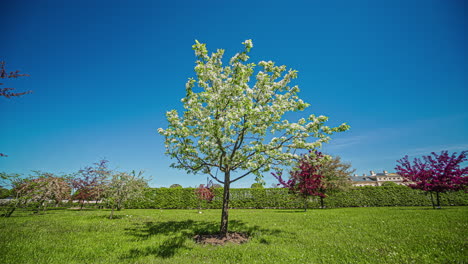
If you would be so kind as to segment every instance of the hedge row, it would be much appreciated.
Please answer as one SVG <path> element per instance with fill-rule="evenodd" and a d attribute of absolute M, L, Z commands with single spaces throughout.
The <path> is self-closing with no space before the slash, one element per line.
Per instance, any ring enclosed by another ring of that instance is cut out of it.
<path fill-rule="evenodd" d="M 329 208 L 346 207 L 368 207 L 391 206 L 432 206 L 430 194 L 404 186 L 393 186 L 385 187 L 357 187 L 344 192 L 331 193 L 325 200 L 325 206 Z M 182 209 L 205 208 L 209 208 L 213 209 L 222 207 L 222 188 L 215 189 L 215 199 L 210 203 L 204 202 L 200 202 L 195 195 L 195 188 L 151 188 L 146 191 L 145 199 L 138 201 L 132 201 L 127 204 L 126 208 Z M 276 188 L 255 189 L 247 188 L 241 189 L 231 189 L 230 196 L 230 208 L 303 208 L 303 201 L 288 193 L 288 189 Z M 468 193 L 461 191 L 441 194 L 441 205 L 445 206 L 450 205 L 468 205 Z M 308 201 L 308 208 L 317 208 L 321 205 L 319 199 L 314 197 Z"/>

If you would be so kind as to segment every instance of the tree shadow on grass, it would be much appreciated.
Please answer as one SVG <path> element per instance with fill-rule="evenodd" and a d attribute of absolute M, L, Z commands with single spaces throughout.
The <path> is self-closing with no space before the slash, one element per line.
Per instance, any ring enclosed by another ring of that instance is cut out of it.
<path fill-rule="evenodd" d="M 130 252 L 121 257 L 124 259 L 131 259 L 153 255 L 160 258 L 169 258 L 174 256 L 180 249 L 191 249 L 187 244 L 196 234 L 218 234 L 219 223 L 215 222 L 186 220 L 182 221 L 150 222 L 135 224 L 135 227 L 126 229 L 127 233 L 133 236 L 139 240 L 147 240 L 155 236 L 162 236 L 166 238 L 158 245 L 142 248 L 131 249 Z M 265 234 L 274 235 L 284 232 L 278 229 L 266 229 L 259 226 L 248 226 L 245 222 L 237 220 L 230 220 L 229 227 L 231 231 L 245 233 L 250 237 Z"/>
<path fill-rule="evenodd" d="M 315 210 L 314 208 L 310 208 L 306 211 L 303 210 L 305 209 L 279 209 L 272 212 L 279 213 L 306 213 L 310 211 Z"/>
<path fill-rule="evenodd" d="M 415 211 L 425 210 L 434 211 L 444 210 L 451 209 L 447 207 L 435 208 L 435 209 L 431 207 L 413 207 L 407 208 L 399 207 L 397 208 L 393 208 L 397 210 Z"/>
<path fill-rule="evenodd" d="M 90 215 L 86 217 L 89 219 L 106 219 L 110 221 L 115 220 L 128 218 L 130 216 L 123 214 L 114 214 L 112 219 L 109 218 L 110 214 L 110 211 L 109 213 L 96 215 Z"/>

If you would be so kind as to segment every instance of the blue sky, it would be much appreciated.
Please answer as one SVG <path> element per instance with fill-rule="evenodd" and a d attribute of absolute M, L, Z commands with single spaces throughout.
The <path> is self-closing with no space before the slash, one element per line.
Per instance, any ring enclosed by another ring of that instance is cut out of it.
<path fill-rule="evenodd" d="M 103 158 L 110 160 L 111 167 L 122 170 L 145 170 L 153 186 L 168 186 L 175 183 L 190 187 L 206 182 L 206 175 L 188 175 L 183 171 L 169 168 L 170 159 L 164 155 L 163 138 L 155 131 L 160 127 L 166 127 L 165 112 L 174 108 L 181 109 L 180 99 L 185 95 L 185 81 L 195 75 L 193 71 L 195 59 L 191 46 L 195 39 L 207 44 L 209 50 L 226 49 L 226 59 L 242 49 L 241 41 L 252 38 L 254 45 L 251 55 L 253 61 L 270 60 L 300 71 L 295 83 L 300 86 L 300 97 L 311 105 L 302 115 L 321 114 L 328 116 L 330 126 L 348 122 L 352 130 L 335 136 L 323 150 L 351 163 L 358 174 L 384 170 L 393 171 L 397 160 L 406 155 L 415 156 L 446 150 L 459 152 L 468 149 L 468 71 L 466 2 L 458 1 L 240 1 L 27 1 L 17 0 L 2 4 L 0 59 L 7 62 L 7 69 L 29 73 L 30 77 L 4 81 L 6 87 L 15 87 L 18 91 L 33 90 L 32 94 L 12 99 L 0 98 L 0 109 L 2 116 L 0 135 L 0 152 L 10 155 L 0 159 L 0 171 L 28 174 L 30 170 L 70 173 Z M 232 187 L 247 187 L 255 181 L 253 176 L 235 183 Z M 272 176 L 265 174 L 268 187 L 274 180 Z"/>

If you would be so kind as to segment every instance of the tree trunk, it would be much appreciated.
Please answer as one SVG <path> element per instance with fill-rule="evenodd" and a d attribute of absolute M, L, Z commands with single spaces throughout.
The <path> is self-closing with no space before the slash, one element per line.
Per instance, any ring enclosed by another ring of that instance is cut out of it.
<path fill-rule="evenodd" d="M 228 213 L 229 205 L 230 185 L 230 172 L 228 169 L 225 173 L 224 183 L 223 202 L 222 213 L 220 229 L 220 235 L 226 237 L 228 233 Z"/>
<path fill-rule="evenodd" d="M 119 200 L 117 204 L 117 211 L 121 211 L 122 207 L 123 207 L 122 204 L 122 200 Z"/>
<path fill-rule="evenodd" d="M 113 219 L 114 210 L 114 206 L 112 206 L 112 210 L 110 215 L 109 218 L 109 219 Z"/>
<path fill-rule="evenodd" d="M 40 214 L 39 213 L 41 209 L 42 206 L 43 208 L 44 203 L 45 202 L 41 201 L 38 203 L 38 205 L 35 212 L 36 214 Z"/>
<path fill-rule="evenodd" d="M 10 217 L 16 209 L 17 207 L 16 206 L 11 208 L 10 208 L 8 212 L 6 212 L 4 216 L 6 217 Z"/>
<path fill-rule="evenodd" d="M 8 211 L 2 216 L 6 217 L 10 217 L 17 208 L 18 207 L 20 203 L 19 203 L 18 199 L 17 199 L 14 204 L 13 207 L 8 208 Z"/>
<path fill-rule="evenodd" d="M 320 198 L 321 209 L 324 209 L 325 208 L 324 203 L 324 199 L 325 198 L 321 197 Z"/>
<path fill-rule="evenodd" d="M 433 197 L 433 195 L 432 190 L 430 193 L 432 205 L 434 210 L 435 209 L 436 209 Z"/>
<path fill-rule="evenodd" d="M 20 205 L 21 204 L 19 199 L 18 196 L 15 199 L 15 201 L 13 207 L 10 207 L 6 213 L 5 212 L 4 217 L 10 217 L 13 213 Z"/>
<path fill-rule="evenodd" d="M 306 213 L 308 206 L 308 201 L 307 197 L 304 197 L 304 210 Z"/>
<path fill-rule="evenodd" d="M 437 208 L 440 209 L 441 209 L 440 202 L 440 198 L 439 194 L 441 193 L 437 192 L 436 191 L 437 203 Z"/>

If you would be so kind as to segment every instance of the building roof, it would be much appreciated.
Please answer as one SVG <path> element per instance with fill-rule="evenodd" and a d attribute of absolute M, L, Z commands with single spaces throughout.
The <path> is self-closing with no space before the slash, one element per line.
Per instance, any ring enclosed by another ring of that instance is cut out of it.
<path fill-rule="evenodd" d="M 351 180 L 357 182 L 373 182 L 377 180 L 375 179 L 369 178 L 369 176 L 359 176 L 361 177 L 357 176 L 359 177 L 351 177 Z"/>
<path fill-rule="evenodd" d="M 352 177 L 349 178 L 354 182 L 376 182 L 378 176 L 383 177 L 381 176 L 392 177 L 398 177 L 401 175 L 394 173 L 389 173 L 386 171 L 385 171 L 381 173 L 375 173 L 374 171 L 370 171 L 370 175 L 357 176 L 356 174 Z"/>

